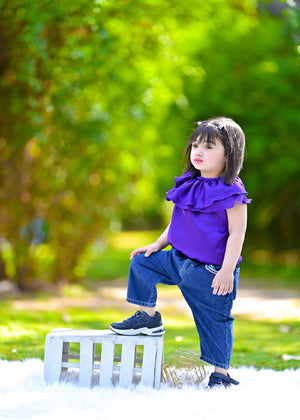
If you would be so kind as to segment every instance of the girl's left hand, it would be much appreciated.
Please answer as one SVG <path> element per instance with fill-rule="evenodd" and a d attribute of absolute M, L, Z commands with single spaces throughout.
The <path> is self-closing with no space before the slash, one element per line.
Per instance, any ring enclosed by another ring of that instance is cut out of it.
<path fill-rule="evenodd" d="M 224 270 L 225 269 L 220 269 L 220 271 L 216 274 L 212 283 L 213 290 L 213 294 L 221 295 L 225 295 L 232 292 L 233 290 L 233 272 Z"/>

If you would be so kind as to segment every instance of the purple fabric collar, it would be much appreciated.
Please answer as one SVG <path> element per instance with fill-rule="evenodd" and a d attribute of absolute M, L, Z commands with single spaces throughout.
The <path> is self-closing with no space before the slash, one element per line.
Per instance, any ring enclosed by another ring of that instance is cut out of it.
<path fill-rule="evenodd" d="M 171 201 L 183 210 L 209 212 L 223 210 L 233 207 L 236 202 L 240 204 L 249 203 L 252 201 L 246 197 L 247 193 L 243 184 L 240 178 L 237 178 L 233 185 L 227 185 L 222 182 L 222 177 L 214 178 L 206 178 L 199 176 L 195 178 L 191 178 L 191 173 L 189 172 L 179 177 L 175 177 L 175 186 L 167 192 L 166 200 Z"/>

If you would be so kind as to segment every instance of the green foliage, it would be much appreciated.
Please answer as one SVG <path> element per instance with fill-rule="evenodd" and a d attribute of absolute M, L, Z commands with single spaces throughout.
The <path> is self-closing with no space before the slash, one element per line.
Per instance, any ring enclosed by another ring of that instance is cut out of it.
<path fill-rule="evenodd" d="M 136 248 L 155 241 L 159 235 L 159 231 L 128 231 L 126 232 L 119 232 L 108 235 L 105 241 L 101 242 L 97 242 L 87 249 L 77 267 L 78 271 L 85 280 L 92 281 L 104 280 L 119 278 L 127 279 L 130 262 L 129 256 L 132 250 Z M 244 279 L 249 279 L 250 284 L 263 284 L 264 289 L 281 289 L 290 288 L 299 289 L 300 285 L 300 273 L 299 258 L 297 250 L 281 252 L 274 255 L 272 251 L 257 249 L 253 250 L 245 249 L 243 253 L 243 260 L 241 264 L 241 282 L 244 283 Z"/>
<path fill-rule="evenodd" d="M 299 82 L 299 11 L 287 5 L 281 14 L 270 13 L 269 2 L 261 2 L 259 10 L 254 0 L 232 1 L 133 0 L 111 1 L 102 0 L 50 1 L 9 0 L 0 2 L 0 205 L 0 223 L 1 235 L 10 247 L 14 266 L 13 275 L 21 288 L 29 287 L 35 277 L 58 282 L 63 279 L 73 280 L 78 278 L 76 268 L 91 243 L 108 229 L 158 227 L 163 222 L 163 193 L 172 186 L 172 179 L 182 171 L 181 156 L 193 122 L 218 114 L 226 114 L 236 119 L 245 130 L 248 141 L 248 151 L 243 178 L 254 201 L 249 208 L 249 244 L 280 249 L 298 247 L 299 225 L 299 196 L 293 181 L 299 174 L 299 96 L 295 93 Z M 49 246 L 52 263 L 42 269 L 35 264 L 40 240 Z M 33 227 L 38 220 L 44 221 L 38 236 Z"/>

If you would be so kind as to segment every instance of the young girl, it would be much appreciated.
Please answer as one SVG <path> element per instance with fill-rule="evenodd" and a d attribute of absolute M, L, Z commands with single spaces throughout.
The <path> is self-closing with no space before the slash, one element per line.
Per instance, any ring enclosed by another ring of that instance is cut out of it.
<path fill-rule="evenodd" d="M 127 302 L 140 306 L 139 310 L 132 316 L 122 322 L 111 324 L 110 329 L 118 334 L 129 335 L 145 334 L 150 335 L 163 335 L 164 331 L 160 313 L 155 310 L 157 295 L 156 284 L 161 283 L 179 287 L 192 312 L 200 339 L 201 359 L 215 366 L 215 370 L 210 377 L 208 387 L 238 385 L 228 374 L 232 350 L 232 326 L 234 318 L 230 315 L 238 283 L 241 254 L 246 228 L 247 208 L 246 204 L 251 202 L 241 180 L 238 176 L 243 162 L 245 142 L 245 136 L 239 125 L 230 118 L 219 117 L 198 123 L 198 126 L 189 139 L 186 149 L 187 163 L 183 175 L 175 178 L 175 187 L 168 191 L 166 199 L 175 203 L 171 222 L 155 243 L 132 251 L 127 294 Z M 162 251 L 169 244 L 173 245 L 170 251 Z"/>

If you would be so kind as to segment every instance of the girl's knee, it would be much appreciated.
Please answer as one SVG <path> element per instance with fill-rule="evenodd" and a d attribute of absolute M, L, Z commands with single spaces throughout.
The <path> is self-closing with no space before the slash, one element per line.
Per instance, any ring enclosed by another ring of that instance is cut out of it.
<path fill-rule="evenodd" d="M 145 257 L 145 253 L 142 253 L 137 255 L 131 260 L 130 271 L 131 272 L 137 273 L 141 274 L 153 270 L 153 260 L 151 256 L 147 257 Z"/>
<path fill-rule="evenodd" d="M 133 268 L 137 266 L 141 266 L 144 261 L 145 257 L 145 253 L 143 253 L 136 255 L 131 261 L 130 267 L 131 266 Z"/>

